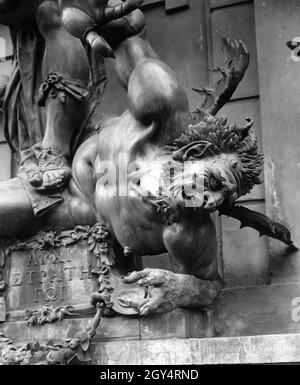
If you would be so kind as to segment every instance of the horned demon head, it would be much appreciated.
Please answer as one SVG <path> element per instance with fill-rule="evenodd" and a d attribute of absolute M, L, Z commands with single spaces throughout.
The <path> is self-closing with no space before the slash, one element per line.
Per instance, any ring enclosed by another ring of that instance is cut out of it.
<path fill-rule="evenodd" d="M 163 178 L 166 192 L 166 184 L 172 199 L 185 205 L 192 203 L 192 206 L 214 211 L 225 202 L 231 206 L 237 198 L 249 192 L 253 186 L 262 182 L 261 174 L 263 166 L 263 156 L 259 153 L 257 139 L 253 126 L 253 121 L 248 118 L 245 127 L 240 127 L 228 124 L 227 119 L 221 116 L 215 116 L 218 112 L 230 98 L 241 80 L 249 64 L 249 55 L 243 42 L 232 41 L 228 39 L 223 39 L 223 45 L 226 49 L 227 59 L 226 67 L 213 70 L 222 73 L 222 79 L 217 82 L 213 88 L 194 89 L 199 93 L 204 94 L 206 98 L 203 104 L 194 114 L 194 121 L 172 144 L 165 147 L 165 152 L 172 156 L 172 161 L 165 165 Z"/>

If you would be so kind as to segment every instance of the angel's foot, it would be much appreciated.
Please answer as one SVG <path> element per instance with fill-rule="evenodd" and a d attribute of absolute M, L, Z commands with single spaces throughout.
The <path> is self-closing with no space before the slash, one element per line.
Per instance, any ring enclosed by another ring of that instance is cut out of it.
<path fill-rule="evenodd" d="M 67 183 L 71 177 L 71 170 L 66 159 L 62 156 L 56 153 L 50 148 L 42 149 L 38 156 L 39 163 L 37 169 L 33 173 L 29 180 L 31 185 L 36 188 L 55 189 L 61 187 Z"/>

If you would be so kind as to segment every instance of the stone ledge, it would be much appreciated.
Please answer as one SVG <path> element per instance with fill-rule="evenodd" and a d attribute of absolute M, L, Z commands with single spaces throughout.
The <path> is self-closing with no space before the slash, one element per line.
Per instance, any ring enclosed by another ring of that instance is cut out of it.
<path fill-rule="evenodd" d="M 181 338 L 231 337 L 291 333 L 300 333 L 300 322 L 294 322 L 292 315 L 293 308 L 292 303 L 294 297 L 300 297 L 300 284 L 292 283 L 290 284 L 283 284 L 227 289 L 223 290 L 212 308 L 200 311 L 183 309 L 177 309 L 170 313 L 151 317 L 135 317 L 131 318 L 119 316 L 108 318 L 104 318 L 97 334 L 96 341 L 119 340 L 153 340 Z M 76 305 L 76 311 L 81 310 L 81 317 L 65 319 L 54 324 L 47 324 L 41 327 L 37 326 L 31 327 L 26 326 L 26 322 L 21 321 L 24 316 L 23 311 L 13 317 L 8 317 L 8 322 L 0 324 L 0 330 L 11 336 L 23 341 L 27 339 L 43 340 L 54 337 L 58 339 L 64 338 L 79 330 L 90 321 L 87 319 L 95 315 L 95 310 L 92 306 Z"/>
<path fill-rule="evenodd" d="M 176 338 L 211 337 L 213 332 L 211 319 L 209 310 L 203 311 L 181 309 L 177 309 L 172 312 L 152 317 L 132 317 L 118 316 L 103 318 L 95 336 L 95 341 L 122 340 L 146 340 Z M 82 318 L 69 318 L 50 324 L 45 324 L 41 326 L 27 326 L 26 321 L 11 321 L 0 324 L 0 331 L 13 338 L 15 342 L 32 341 L 42 341 L 46 342 L 50 339 L 62 339 L 73 336 L 78 331 L 80 331 L 89 324 L 89 318 L 84 317 Z M 93 317 L 95 313 L 95 309 L 91 307 L 89 317 Z"/>
<path fill-rule="evenodd" d="M 296 283 L 288 284 L 277 284 L 238 288 L 227 289 L 223 290 L 214 304 L 213 324 L 215 337 L 244 336 L 289 333 L 300 333 L 300 322 L 295 322 L 292 317 L 293 307 L 292 302 L 295 297 L 300 297 L 300 284 Z"/>
<path fill-rule="evenodd" d="M 191 338 L 212 337 L 214 332 L 213 328 L 212 317 L 213 312 L 209 309 L 198 310 L 176 309 L 174 311 L 164 314 L 148 317 L 140 317 L 140 328 L 141 340 L 150 340 L 176 338 Z"/>
<path fill-rule="evenodd" d="M 63 340 L 66 338 L 73 337 L 75 333 L 84 330 L 89 324 L 89 318 L 82 318 L 80 319 L 67 319 L 50 324 L 45 324 L 41 326 L 27 326 L 27 323 L 23 321 L 13 322 L 7 322 L 0 325 L 0 332 L 13 339 L 14 343 L 25 342 L 32 342 L 37 341 L 46 343 L 50 340 Z M 98 329 L 93 341 L 124 340 L 140 339 L 139 320 L 136 318 L 112 317 L 114 318 L 102 318 L 101 325 Z"/>
<path fill-rule="evenodd" d="M 102 365 L 152 365 L 156 364 L 167 365 L 171 365 L 194 364 L 198 365 L 217 364 L 239 364 L 278 363 L 293 363 L 300 362 L 300 334 L 279 334 L 277 335 L 267 335 L 240 337 L 228 337 L 192 339 L 175 339 L 148 341 L 110 342 L 95 344 L 93 364 Z"/>

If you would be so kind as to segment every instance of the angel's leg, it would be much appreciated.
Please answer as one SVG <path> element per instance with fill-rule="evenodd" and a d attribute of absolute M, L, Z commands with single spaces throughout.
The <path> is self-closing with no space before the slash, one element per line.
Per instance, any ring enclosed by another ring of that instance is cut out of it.
<path fill-rule="evenodd" d="M 68 33 L 61 24 L 61 17 L 56 1 L 45 1 L 38 8 L 36 17 L 40 31 L 45 41 L 45 51 L 43 61 L 43 75 L 46 80 L 42 85 L 39 102 L 46 107 L 46 126 L 44 138 L 42 144 L 39 167 L 30 182 L 35 187 L 42 186 L 49 189 L 59 187 L 67 182 L 71 174 L 69 164 L 71 155 L 70 150 L 72 140 L 80 128 L 86 114 L 86 107 L 84 100 L 87 95 L 87 88 L 89 80 L 89 65 L 85 50 L 80 40 L 75 38 Z"/>
<path fill-rule="evenodd" d="M 27 229 L 33 229 L 36 224 L 37 224 L 38 220 L 34 215 L 31 203 L 27 195 L 23 185 L 19 178 L 15 178 L 10 180 L 1 182 L 0 185 L 0 236 L 15 237 L 20 235 L 24 235 L 24 231 Z"/>
<path fill-rule="evenodd" d="M 18 177 L 6 181 L 0 182 L 0 237 L 21 237 L 34 235 L 40 231 L 51 231 L 72 229 L 78 225 L 94 225 L 96 220 L 88 202 L 87 202 L 76 192 L 76 188 L 67 188 L 60 194 L 47 195 L 45 200 L 45 194 L 41 191 L 35 191 L 23 177 Z"/>

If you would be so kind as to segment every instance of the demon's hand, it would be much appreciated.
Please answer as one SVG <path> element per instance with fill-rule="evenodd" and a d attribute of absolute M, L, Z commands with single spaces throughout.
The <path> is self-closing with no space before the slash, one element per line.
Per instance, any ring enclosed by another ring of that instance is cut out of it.
<path fill-rule="evenodd" d="M 139 300 L 134 300 L 131 298 L 124 295 L 118 298 L 120 306 L 129 307 L 138 309 L 140 315 L 147 315 L 150 313 L 162 313 L 170 311 L 181 305 L 181 301 L 180 301 L 182 293 L 179 275 L 166 270 L 145 268 L 147 269 L 137 272 L 132 272 L 122 280 L 126 283 L 133 283 L 137 282 L 138 284 L 147 288 L 148 293 L 147 297 Z"/>

